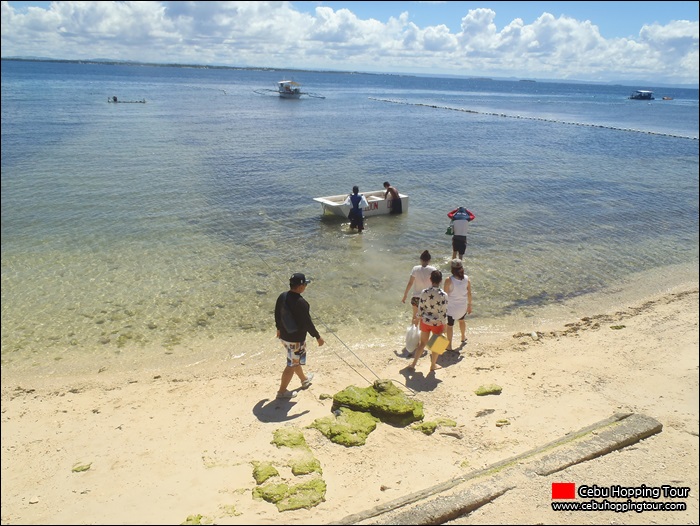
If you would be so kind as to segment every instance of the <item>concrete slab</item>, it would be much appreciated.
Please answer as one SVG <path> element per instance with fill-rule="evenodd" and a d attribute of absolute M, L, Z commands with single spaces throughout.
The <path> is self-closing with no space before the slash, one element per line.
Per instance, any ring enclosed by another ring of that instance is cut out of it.
<path fill-rule="evenodd" d="M 661 432 L 663 426 L 656 420 L 644 415 L 629 413 L 619 413 L 597 423 L 583 428 L 554 441 L 492 465 L 485 469 L 469 473 L 362 512 L 350 515 L 331 524 L 441 524 L 471 512 L 483 505 L 494 500 L 516 486 L 516 475 L 524 474 L 546 476 L 578 463 L 587 461 L 632 444 Z"/>

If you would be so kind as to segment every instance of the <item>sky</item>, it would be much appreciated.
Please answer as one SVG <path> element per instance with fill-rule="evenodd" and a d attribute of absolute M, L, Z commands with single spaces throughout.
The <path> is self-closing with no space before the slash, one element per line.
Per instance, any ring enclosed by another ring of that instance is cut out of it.
<path fill-rule="evenodd" d="M 698 85 L 699 32 L 698 1 L 664 1 L 474 2 L 294 1 L 290 2 L 160 1 L 107 2 L 73 1 L 38 2 L 2 1 L 1 56 L 76 60 L 103 59 L 155 63 L 366 72 L 619 83 L 645 82 L 651 85 Z"/>

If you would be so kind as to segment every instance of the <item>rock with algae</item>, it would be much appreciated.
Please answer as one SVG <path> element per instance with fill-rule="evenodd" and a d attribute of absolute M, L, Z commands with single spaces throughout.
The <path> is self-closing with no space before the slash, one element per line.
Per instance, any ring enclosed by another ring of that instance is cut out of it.
<path fill-rule="evenodd" d="M 308 451 L 310 450 L 306 442 L 301 429 L 294 427 L 285 427 L 274 430 L 273 439 L 271 443 L 275 445 L 279 448 L 284 446 L 294 449 L 300 449 Z"/>
<path fill-rule="evenodd" d="M 491 384 L 489 385 L 484 385 L 475 390 L 475 394 L 478 396 L 483 396 L 492 394 L 497 395 L 501 394 L 503 388 L 495 384 Z"/>
<path fill-rule="evenodd" d="M 279 474 L 276 468 L 269 462 L 255 462 L 254 467 L 254 476 L 258 485 L 253 491 L 253 498 L 260 499 L 275 504 L 280 512 L 304 508 L 309 509 L 325 501 L 326 485 L 325 481 L 317 475 L 299 484 L 291 484 L 276 480 L 260 486 L 265 481 Z M 299 453 L 288 462 L 292 472 L 295 476 L 322 474 L 320 462 L 316 459 L 307 444 L 301 429 L 291 426 L 274 430 L 272 443 L 278 447 L 288 447 Z"/>
<path fill-rule="evenodd" d="M 237 511 L 235 507 L 235 505 L 231 505 L 221 504 L 220 508 L 222 512 L 225 516 L 233 517 L 242 515 L 242 512 Z"/>
<path fill-rule="evenodd" d="M 289 465 L 293 474 L 296 476 L 301 476 L 313 473 L 317 473 L 322 474 L 323 472 L 319 460 L 309 453 L 301 456 L 294 459 L 290 460 Z"/>
<path fill-rule="evenodd" d="M 186 525 L 198 525 L 202 524 L 202 521 L 203 517 L 200 513 L 195 515 L 189 515 L 185 521 L 179 524 Z"/>
<path fill-rule="evenodd" d="M 75 473 L 88 471 L 91 467 L 91 463 L 86 464 L 76 463 L 72 468 L 72 472 L 76 472 Z"/>
<path fill-rule="evenodd" d="M 327 417 L 317 419 L 308 427 L 317 429 L 332 442 L 348 447 L 365 445 L 367 437 L 376 427 L 379 420 L 378 418 L 366 412 L 341 407 L 335 411 L 334 415 Z"/>
<path fill-rule="evenodd" d="M 350 386 L 334 395 L 333 400 L 332 411 L 344 407 L 355 411 L 368 412 L 383 422 L 393 425 L 404 427 L 414 422 L 421 421 L 424 416 L 422 402 L 410 399 L 390 380 L 376 380 L 372 386 L 365 388 Z"/>
<path fill-rule="evenodd" d="M 315 458 L 307 444 L 301 429 L 294 427 L 286 427 L 275 430 L 272 443 L 279 447 L 288 447 L 302 453 L 288 463 L 294 475 L 298 476 L 316 472 L 322 473 L 320 462 Z"/>
<path fill-rule="evenodd" d="M 434 421 L 426 421 L 414 424 L 411 427 L 427 435 L 432 435 L 439 426 L 450 427 L 456 427 L 457 423 L 453 420 L 444 418 L 439 418 Z"/>
<path fill-rule="evenodd" d="M 295 485 L 291 485 L 284 483 L 272 483 L 257 487 L 253 491 L 253 498 L 257 499 L 261 499 L 275 504 L 280 512 L 301 509 L 310 509 L 325 501 L 326 484 L 323 479 L 317 477 Z"/>
<path fill-rule="evenodd" d="M 262 484 L 270 478 L 277 476 L 279 476 L 278 470 L 273 466 L 271 462 L 262 462 L 254 461 L 253 464 L 254 467 L 253 472 L 253 476 L 255 480 L 258 485 Z"/>

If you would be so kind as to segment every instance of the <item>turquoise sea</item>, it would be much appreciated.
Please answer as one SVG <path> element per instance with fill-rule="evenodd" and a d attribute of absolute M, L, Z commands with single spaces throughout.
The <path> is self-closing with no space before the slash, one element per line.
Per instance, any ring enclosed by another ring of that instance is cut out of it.
<path fill-rule="evenodd" d="M 2 60 L 2 369 L 45 374 L 94 370 L 108 357 L 117 357 L 130 367 L 167 360 L 190 362 L 218 353 L 236 359 L 274 360 L 281 367 L 272 314 L 275 300 L 293 272 L 303 272 L 313 280 L 306 293 L 318 326 L 330 344 L 314 353 L 332 353 L 335 345 L 353 348 L 365 336 L 399 335 L 409 323 L 410 307 L 400 301 L 411 269 L 424 249 L 430 250 L 438 267 L 447 270 L 451 251 L 447 212 L 462 204 L 474 212 L 465 264 L 473 288 L 475 309 L 467 324 L 473 337 L 547 316 L 566 304 L 569 318 L 576 301 L 637 287 L 653 293 L 684 279 L 698 279 L 698 90 L 644 86 L 621 86 L 325 72 L 67 63 Z M 386 180 L 411 197 L 407 214 L 369 218 L 364 235 L 353 234 L 342 219 L 323 215 L 312 197 L 379 189 Z M 269 87 L 288 76 L 319 97 L 285 100 L 255 91 Z M 653 89 L 655 101 L 636 101 L 627 98 L 634 89 Z M 108 104 L 110 96 L 147 103 Z"/>

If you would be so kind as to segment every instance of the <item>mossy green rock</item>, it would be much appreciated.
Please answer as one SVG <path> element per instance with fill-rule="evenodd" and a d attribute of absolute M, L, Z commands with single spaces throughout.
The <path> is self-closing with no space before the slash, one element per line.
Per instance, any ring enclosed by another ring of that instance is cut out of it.
<path fill-rule="evenodd" d="M 275 476 L 279 476 L 278 470 L 269 462 L 253 462 L 254 469 L 253 470 L 253 476 L 257 484 L 259 485 L 263 483 L 269 479 Z"/>
<path fill-rule="evenodd" d="M 274 431 L 272 443 L 279 448 L 284 446 L 294 449 L 310 450 L 305 440 L 305 438 L 301 430 L 295 427 L 283 427 L 285 428 L 280 428 Z"/>
<path fill-rule="evenodd" d="M 78 463 L 73 466 L 72 471 L 77 473 L 79 472 L 83 472 L 88 471 L 91 467 L 91 463 L 87 464 L 82 464 Z"/>
<path fill-rule="evenodd" d="M 421 421 L 424 416 L 422 402 L 410 399 L 395 385 L 389 380 L 376 380 L 372 386 L 365 388 L 350 386 L 334 395 L 333 400 L 332 411 L 344 407 L 355 411 L 368 412 L 383 422 L 393 425 L 403 427 L 417 421 Z"/>
<path fill-rule="evenodd" d="M 451 427 L 456 427 L 457 424 L 454 420 L 442 418 L 440 418 L 434 421 L 427 421 L 414 424 L 412 428 L 422 432 L 427 435 L 431 435 L 434 433 L 438 426 Z"/>
<path fill-rule="evenodd" d="M 299 458 L 291 460 L 289 463 L 292 473 L 296 476 L 301 476 L 313 473 L 317 473 L 322 474 L 322 469 L 319 460 L 309 453 L 308 455 L 304 455 Z"/>
<path fill-rule="evenodd" d="M 491 384 L 489 385 L 481 386 L 474 391 L 477 396 L 483 396 L 492 394 L 499 395 L 502 391 L 502 387 L 495 384 Z"/>
<path fill-rule="evenodd" d="M 325 501 L 326 485 L 325 481 L 320 478 L 314 478 L 310 480 L 293 486 L 283 483 L 273 483 L 258 487 L 253 490 L 253 497 L 257 499 L 261 499 L 275 504 L 280 512 L 301 509 L 309 509 Z"/>
<path fill-rule="evenodd" d="M 375 429 L 379 419 L 366 412 L 356 411 L 342 407 L 337 410 L 333 416 L 317 419 L 308 427 L 317 429 L 332 442 L 348 447 L 365 445 L 367 436 Z"/>

